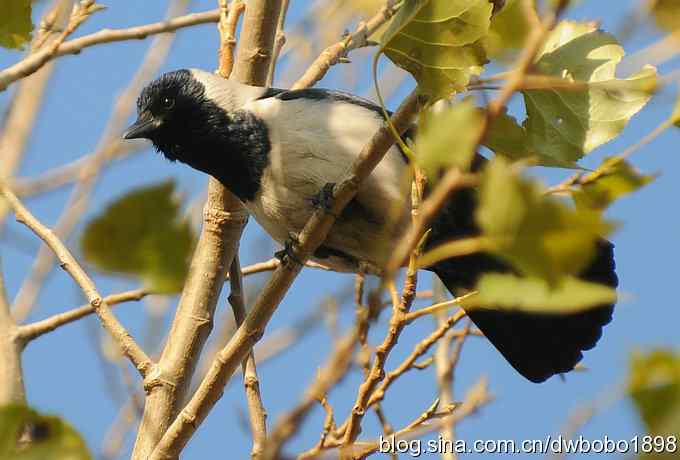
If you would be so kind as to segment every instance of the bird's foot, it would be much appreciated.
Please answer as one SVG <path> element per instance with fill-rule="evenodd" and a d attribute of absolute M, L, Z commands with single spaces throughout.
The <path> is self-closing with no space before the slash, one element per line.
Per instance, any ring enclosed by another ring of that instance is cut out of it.
<path fill-rule="evenodd" d="M 333 204 L 334 198 L 333 194 L 335 183 L 329 183 L 326 183 L 322 189 L 312 200 L 313 205 L 318 208 L 323 209 L 325 213 L 330 214 L 337 218 L 338 216 L 331 212 Z"/>
<path fill-rule="evenodd" d="M 295 247 L 299 246 L 299 241 L 297 237 L 294 233 L 289 233 L 289 238 L 285 241 L 283 250 L 275 252 L 274 256 L 278 259 L 283 263 L 293 262 L 299 265 L 304 265 L 300 259 L 296 256 L 295 251 Z"/>

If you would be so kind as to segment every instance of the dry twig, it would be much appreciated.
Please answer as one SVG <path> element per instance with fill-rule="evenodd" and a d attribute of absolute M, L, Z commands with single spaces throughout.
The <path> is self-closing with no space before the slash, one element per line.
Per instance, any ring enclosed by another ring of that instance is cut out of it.
<path fill-rule="evenodd" d="M 250 456 L 254 460 L 262 458 L 265 446 L 267 433 L 266 428 L 266 413 L 261 396 L 254 352 L 251 350 L 242 364 L 243 380 L 249 413 L 250 425 L 253 442 Z M 242 324 L 246 315 L 245 303 L 240 266 L 238 255 L 235 255 L 230 268 L 230 281 L 231 291 L 229 297 L 229 302 L 232 307 L 237 327 Z"/>
<path fill-rule="evenodd" d="M 153 362 L 137 344 L 128 332 L 112 313 L 109 306 L 98 292 L 93 282 L 55 233 L 41 223 L 29 212 L 12 192 L 4 183 L 0 181 L 0 190 L 15 212 L 17 221 L 25 225 L 41 238 L 54 253 L 60 262 L 60 266 L 69 274 L 80 287 L 88 301 L 99 317 L 103 326 L 117 342 L 122 352 L 133 364 L 142 376 L 146 377 L 154 367 Z"/>
<path fill-rule="evenodd" d="M 368 45 L 368 37 L 389 20 L 397 11 L 394 0 L 387 0 L 384 6 L 371 18 L 367 21 L 361 22 L 358 28 L 351 34 L 334 44 L 325 49 L 320 55 L 297 81 L 292 85 L 291 89 L 300 89 L 312 86 L 322 79 L 331 67 L 347 58 L 348 53 L 353 50 Z"/>

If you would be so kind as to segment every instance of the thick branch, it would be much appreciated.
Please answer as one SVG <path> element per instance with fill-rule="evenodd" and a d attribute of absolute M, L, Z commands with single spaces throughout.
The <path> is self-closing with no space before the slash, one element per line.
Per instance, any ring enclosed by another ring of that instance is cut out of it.
<path fill-rule="evenodd" d="M 99 317 L 103 326 L 117 342 L 123 354 L 128 357 L 144 378 L 153 366 L 152 361 L 134 340 L 130 334 L 112 313 L 109 306 L 96 289 L 92 280 L 57 236 L 34 217 L 23 205 L 6 185 L 0 181 L 0 190 L 15 212 L 17 221 L 24 224 L 43 240 L 54 253 L 60 262 L 60 266 L 69 274 L 80 287 L 88 301 Z"/>
<path fill-rule="evenodd" d="M 240 201 L 212 177 L 209 182 L 208 199 L 205 210 L 206 220 L 170 333 L 159 363 L 161 374 L 157 386 L 153 387 L 146 401 L 144 415 L 138 434 L 133 455 L 134 459 L 147 460 L 153 452 L 159 452 L 158 441 L 167 435 L 166 431 L 173 420 L 177 421 L 180 404 L 184 401 L 187 389 L 212 325 L 215 306 L 220 293 L 226 273 L 236 253 L 240 237 L 248 215 Z M 247 6 L 235 72 L 235 76 L 240 82 L 256 86 L 265 86 L 270 54 L 276 25 L 266 21 L 269 16 L 277 18 L 280 5 L 279 1 L 251 0 Z M 224 68 L 223 60 L 231 54 L 221 51 L 219 68 Z M 167 458 L 176 458 L 184 445 L 171 452 Z M 238 358 L 238 364 L 246 357 L 245 353 Z M 219 32 L 228 33 L 228 29 L 224 28 Z M 210 223 L 215 217 L 219 221 Z"/>
<path fill-rule="evenodd" d="M 177 414 L 184 399 L 197 363 L 206 341 L 212 329 L 214 312 L 228 268 L 235 254 L 237 244 L 248 216 L 239 203 L 215 180 L 210 178 L 208 199 L 205 206 L 202 232 L 191 262 L 189 272 L 166 343 L 158 363 L 158 372 L 147 388 L 148 393 L 133 455 L 134 459 L 147 459 L 158 441 Z"/>
<path fill-rule="evenodd" d="M 17 339 L 17 325 L 12 317 L 7 299 L 4 283 L 4 277 L 0 266 L 0 406 L 14 403 L 17 404 L 25 404 L 26 400 L 21 357 L 22 348 L 20 343 Z"/>
<path fill-rule="evenodd" d="M 232 76 L 238 81 L 256 86 L 265 86 L 273 53 L 273 48 L 278 20 L 281 10 L 281 0 L 249 0 L 244 14 L 240 45 L 238 49 L 236 61 L 237 65 Z"/>

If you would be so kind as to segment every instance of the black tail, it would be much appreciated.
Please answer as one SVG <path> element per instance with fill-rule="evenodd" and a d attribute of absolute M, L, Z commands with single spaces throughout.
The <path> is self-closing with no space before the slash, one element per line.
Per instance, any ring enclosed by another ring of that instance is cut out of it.
<path fill-rule="evenodd" d="M 533 382 L 541 383 L 553 375 L 570 371 L 582 359 L 582 351 L 593 348 L 601 336 L 603 326 L 611 321 L 614 304 L 598 306 L 582 312 L 571 314 L 530 314 L 517 311 L 502 311 L 480 308 L 471 309 L 468 315 L 495 347 L 518 372 Z M 430 267 L 453 294 L 462 289 L 473 289 L 480 274 L 487 272 L 509 272 L 512 268 L 490 254 L 475 254 L 447 260 Z M 467 189 L 456 193 L 455 197 L 434 223 L 428 242 L 428 247 L 456 237 L 470 236 L 478 233 L 474 218 L 475 194 L 473 190 Z M 588 269 L 581 274 L 582 279 L 614 287 L 618 286 L 613 253 L 613 244 L 602 239 L 598 244 L 596 257 Z"/>

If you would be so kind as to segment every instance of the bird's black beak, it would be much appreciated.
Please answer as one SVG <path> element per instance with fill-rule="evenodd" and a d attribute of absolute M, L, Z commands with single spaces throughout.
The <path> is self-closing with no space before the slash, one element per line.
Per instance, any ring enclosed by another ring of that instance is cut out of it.
<path fill-rule="evenodd" d="M 131 139 L 144 138 L 149 139 L 153 132 L 160 128 L 161 122 L 149 114 L 142 113 L 134 123 L 130 126 L 128 128 L 123 135 L 123 139 Z"/>

